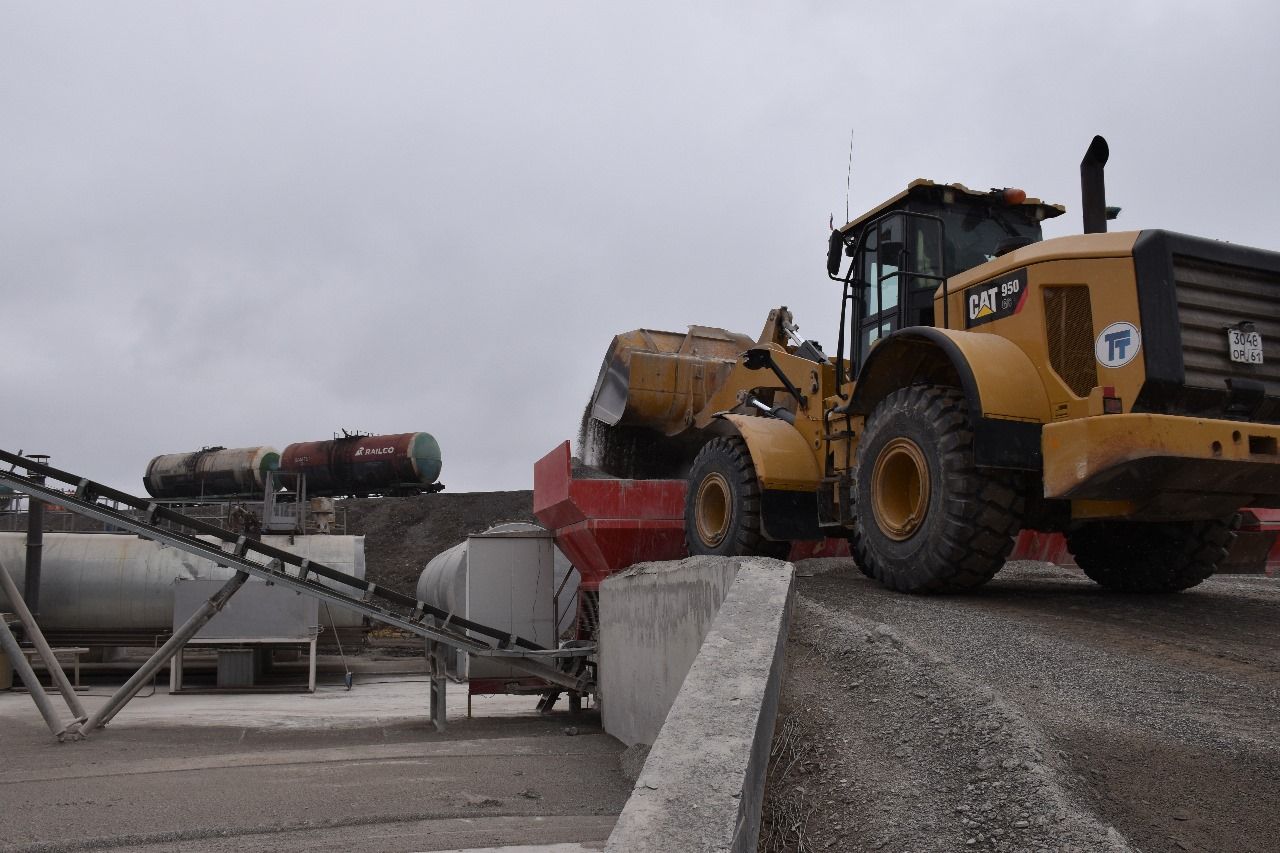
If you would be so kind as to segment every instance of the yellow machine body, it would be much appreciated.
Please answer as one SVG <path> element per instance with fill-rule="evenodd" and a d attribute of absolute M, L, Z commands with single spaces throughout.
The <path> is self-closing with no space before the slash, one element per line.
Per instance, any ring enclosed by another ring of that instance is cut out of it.
<path fill-rule="evenodd" d="M 592 409 L 604 423 L 642 426 L 668 436 L 732 432 L 746 441 L 763 496 L 762 529 L 767 539 L 833 536 L 849 517 L 846 495 L 832 485 L 852 474 L 866 418 L 880 401 L 897 390 L 928 382 L 962 389 L 973 421 L 979 465 L 1024 472 L 1035 483 L 1034 494 L 1077 519 L 1108 518 L 1159 521 L 1219 517 L 1243 506 L 1280 506 L 1280 427 L 1274 405 L 1280 342 L 1280 269 L 1261 272 L 1234 267 L 1264 254 L 1269 265 L 1280 255 L 1244 249 L 1222 261 L 1211 242 L 1159 232 L 1130 231 L 1057 238 L 1024 245 L 948 278 L 933 295 L 933 324 L 904 327 L 869 344 L 862 363 L 816 360 L 788 332 L 792 317 L 785 307 L 773 310 L 758 339 L 708 327 L 692 327 L 686 335 L 639 330 L 615 338 L 598 380 Z M 1225 360 L 1230 323 L 1258 329 L 1269 346 L 1257 371 Z M 772 518 L 769 495 L 789 493 L 777 513 L 813 512 L 813 524 Z M 1174 367 L 1196 377 L 1177 384 Z M 1177 283 L 1159 278 L 1166 266 Z"/>

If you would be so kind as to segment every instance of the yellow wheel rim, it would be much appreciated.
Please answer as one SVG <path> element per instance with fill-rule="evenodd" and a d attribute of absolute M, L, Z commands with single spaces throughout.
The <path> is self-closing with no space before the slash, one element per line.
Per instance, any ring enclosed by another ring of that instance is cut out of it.
<path fill-rule="evenodd" d="M 722 474 L 713 471 L 703 478 L 698 487 L 695 504 L 695 521 L 700 540 L 708 547 L 716 547 L 726 538 L 730 524 L 731 514 L 731 493 L 728 482 Z"/>
<path fill-rule="evenodd" d="M 930 495 L 929 471 L 924 453 L 916 443 L 907 438 L 899 437 L 892 440 L 883 448 L 875 462 L 872 478 L 872 504 L 878 526 L 885 535 L 894 540 L 901 541 L 910 537 L 919 529 L 927 512 Z"/>

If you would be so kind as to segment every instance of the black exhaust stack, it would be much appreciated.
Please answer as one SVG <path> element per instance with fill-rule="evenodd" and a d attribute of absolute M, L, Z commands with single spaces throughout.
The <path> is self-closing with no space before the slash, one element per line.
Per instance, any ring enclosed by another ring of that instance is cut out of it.
<path fill-rule="evenodd" d="M 1105 233 L 1107 229 L 1107 211 L 1105 197 L 1104 169 L 1109 157 L 1109 147 L 1103 136 L 1097 135 L 1093 139 L 1080 164 L 1082 192 L 1083 227 L 1084 233 Z"/>

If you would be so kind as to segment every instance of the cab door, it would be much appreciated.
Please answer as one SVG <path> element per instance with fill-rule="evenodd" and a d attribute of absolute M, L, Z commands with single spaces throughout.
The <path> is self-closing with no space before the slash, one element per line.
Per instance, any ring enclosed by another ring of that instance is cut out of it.
<path fill-rule="evenodd" d="M 934 323 L 933 298 L 936 288 L 946 280 L 943 271 L 943 223 L 934 216 L 898 210 L 870 224 L 855 259 L 857 278 L 864 287 L 857 333 L 858 349 L 857 365 L 861 366 L 875 342 L 893 331 L 907 326 L 930 325 Z"/>

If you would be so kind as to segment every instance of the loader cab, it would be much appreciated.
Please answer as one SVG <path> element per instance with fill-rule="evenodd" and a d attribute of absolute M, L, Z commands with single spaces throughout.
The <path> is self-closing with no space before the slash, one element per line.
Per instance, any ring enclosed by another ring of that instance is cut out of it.
<path fill-rule="evenodd" d="M 960 184 L 943 185 L 917 179 L 903 192 L 831 234 L 827 267 L 831 278 L 845 282 L 841 341 L 846 333 L 851 343 L 848 362 L 856 370 L 865 360 L 873 344 L 899 327 L 944 324 L 949 318 L 935 317 L 934 291 L 950 276 L 968 270 L 1004 253 L 1042 239 L 1041 222 L 1066 211 L 1063 207 L 1029 199 L 1019 190 L 972 191 Z M 840 275 L 845 257 L 851 259 L 845 273 Z"/>

